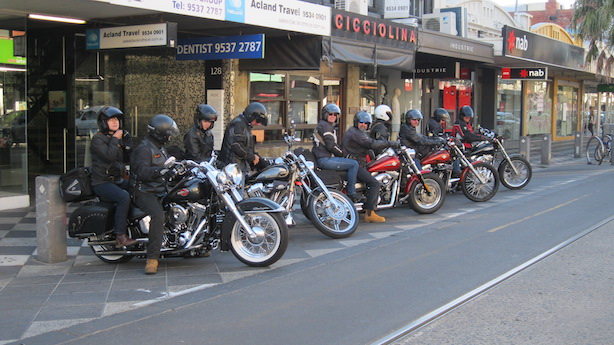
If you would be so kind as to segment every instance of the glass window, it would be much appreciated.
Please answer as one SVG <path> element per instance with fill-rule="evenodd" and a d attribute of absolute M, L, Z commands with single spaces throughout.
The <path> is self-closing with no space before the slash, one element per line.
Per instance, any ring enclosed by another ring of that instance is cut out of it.
<path fill-rule="evenodd" d="M 527 123 L 526 127 L 527 131 L 527 135 L 533 135 L 546 134 L 550 133 L 552 114 L 552 98 L 551 83 L 546 81 L 530 81 L 526 83 L 526 95 Z"/>
<path fill-rule="evenodd" d="M 578 121 L 578 88 L 570 85 L 558 85 L 557 102 L 556 136 L 563 137 L 573 136 L 578 127 L 577 125 Z"/>
<path fill-rule="evenodd" d="M 518 80 L 504 80 L 499 78 L 498 89 L 497 110 L 495 124 L 495 131 L 505 138 L 514 139 L 519 139 L 521 132 L 521 90 L 522 82 Z"/>

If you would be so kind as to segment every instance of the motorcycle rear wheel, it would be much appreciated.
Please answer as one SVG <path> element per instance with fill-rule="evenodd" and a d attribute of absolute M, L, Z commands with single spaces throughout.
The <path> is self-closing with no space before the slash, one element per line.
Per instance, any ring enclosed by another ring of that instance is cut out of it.
<path fill-rule="evenodd" d="M 334 199 L 333 201 L 328 200 L 326 195 L 322 190 L 318 188 L 307 198 L 306 207 L 308 216 L 307 217 L 318 230 L 324 234 L 332 238 L 345 238 L 350 236 L 356 231 L 359 221 L 358 213 L 351 200 L 344 194 L 337 190 L 329 189 L 328 191 Z"/>
<path fill-rule="evenodd" d="M 460 183 L 464 195 L 471 200 L 477 202 L 483 202 L 491 199 L 496 193 L 499 187 L 499 176 L 495 168 L 489 164 L 481 162 L 477 162 L 473 166 L 479 175 L 480 174 L 487 182 L 483 184 L 481 183 L 479 177 L 474 174 L 469 168 L 465 168 L 464 175 L 461 179 Z"/>
<path fill-rule="evenodd" d="M 232 252 L 238 260 L 252 267 L 266 267 L 276 262 L 282 257 L 286 250 L 288 245 L 288 230 L 284 220 L 280 213 L 268 213 L 264 212 L 260 213 L 245 214 L 244 217 L 247 223 L 262 235 L 254 239 L 250 239 L 247 233 L 238 221 L 233 218 L 234 222 L 231 231 L 230 246 Z"/>
<path fill-rule="evenodd" d="M 413 183 L 410 189 L 409 203 L 411 208 L 416 212 L 420 214 L 432 214 L 441 208 L 445 200 L 446 194 L 446 185 L 437 174 L 433 173 L 423 174 L 423 176 L 425 183 L 428 187 L 430 195 L 419 180 Z"/>
<path fill-rule="evenodd" d="M 524 157 L 510 157 L 512 164 L 520 174 L 515 174 L 514 170 L 507 160 L 502 161 L 498 169 L 500 180 L 505 187 L 511 190 L 516 190 L 525 187 L 530 181 L 532 177 L 532 168 L 529 162 Z"/>
<path fill-rule="evenodd" d="M 90 244 L 90 248 L 99 259 L 105 263 L 114 264 L 124 263 L 129 261 L 135 257 L 132 255 L 111 255 L 99 254 L 96 252 L 105 251 L 117 251 L 118 249 L 114 245 L 108 244 Z M 105 238 L 100 240 L 115 240 L 113 239 Z"/>

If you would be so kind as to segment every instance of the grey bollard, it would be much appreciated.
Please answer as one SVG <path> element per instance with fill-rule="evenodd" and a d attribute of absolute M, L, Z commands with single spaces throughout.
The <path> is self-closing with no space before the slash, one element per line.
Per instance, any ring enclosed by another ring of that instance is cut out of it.
<path fill-rule="evenodd" d="M 551 134 L 545 134 L 543 137 L 542 141 L 541 152 L 541 163 L 544 165 L 550 165 L 551 163 Z"/>
<path fill-rule="evenodd" d="M 579 131 L 576 131 L 574 137 L 574 158 L 580 158 L 581 156 L 581 151 L 583 139 L 583 133 Z"/>
<path fill-rule="evenodd" d="M 43 262 L 50 263 L 62 262 L 67 260 L 66 216 L 66 203 L 61 197 L 59 191 L 59 176 L 49 175 L 45 176 L 37 176 L 35 180 L 36 206 L 36 225 L 37 247 L 37 259 Z"/>
<path fill-rule="evenodd" d="M 531 143 L 530 138 L 529 136 L 521 136 L 519 142 L 519 151 L 520 155 L 526 159 L 528 161 L 530 161 L 530 147 Z"/>

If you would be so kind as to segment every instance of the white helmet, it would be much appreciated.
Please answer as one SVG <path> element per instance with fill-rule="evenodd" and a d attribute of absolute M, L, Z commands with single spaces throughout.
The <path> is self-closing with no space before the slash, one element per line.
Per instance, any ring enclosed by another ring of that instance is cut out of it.
<path fill-rule="evenodd" d="M 377 119 L 385 121 L 389 121 L 392 115 L 392 112 L 391 108 L 387 105 L 382 104 L 376 107 L 374 113 L 374 117 Z"/>

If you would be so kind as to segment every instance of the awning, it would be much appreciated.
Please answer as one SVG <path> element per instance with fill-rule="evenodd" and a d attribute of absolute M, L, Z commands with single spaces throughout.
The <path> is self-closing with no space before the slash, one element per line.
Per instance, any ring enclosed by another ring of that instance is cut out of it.
<path fill-rule="evenodd" d="M 485 43 L 470 39 L 429 31 L 420 31 L 420 44 L 418 50 L 419 53 L 425 53 L 440 56 L 451 57 L 453 58 L 492 64 L 494 61 L 494 54 L 493 45 L 489 43 Z"/>
<path fill-rule="evenodd" d="M 330 61 L 349 62 L 351 63 L 390 67 L 405 71 L 413 70 L 415 58 L 415 52 L 412 50 L 380 45 L 376 43 L 352 40 L 338 37 L 324 37 L 322 43 L 323 61 Z"/>

